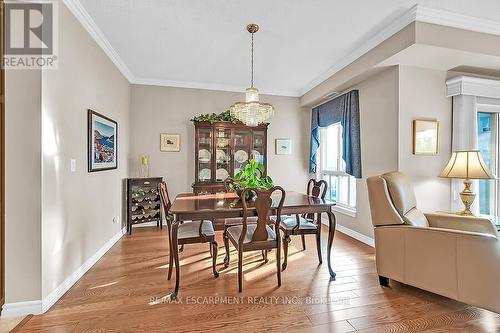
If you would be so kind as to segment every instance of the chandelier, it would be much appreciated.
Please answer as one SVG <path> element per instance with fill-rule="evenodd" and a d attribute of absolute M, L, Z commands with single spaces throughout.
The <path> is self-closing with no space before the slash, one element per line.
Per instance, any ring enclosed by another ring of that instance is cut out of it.
<path fill-rule="evenodd" d="M 274 106 L 268 103 L 259 103 L 259 93 L 258 89 L 254 87 L 254 33 L 258 32 L 259 26 L 255 24 L 249 24 L 246 28 L 251 35 L 251 87 L 246 89 L 246 97 L 245 102 L 237 102 L 230 107 L 230 113 L 238 119 L 248 126 L 256 126 L 265 122 L 273 116 L 274 112 Z"/>

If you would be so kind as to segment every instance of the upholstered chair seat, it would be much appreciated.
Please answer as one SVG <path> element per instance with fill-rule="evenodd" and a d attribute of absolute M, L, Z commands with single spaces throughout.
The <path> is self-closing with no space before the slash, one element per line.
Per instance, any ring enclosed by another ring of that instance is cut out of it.
<path fill-rule="evenodd" d="M 243 228 L 242 224 L 233 226 L 227 228 L 228 235 L 232 241 L 238 241 L 241 235 Z M 245 236 L 243 240 L 243 244 L 251 243 L 253 235 L 257 227 L 256 223 L 252 224 L 249 224 L 245 233 Z M 276 241 L 276 235 L 274 231 L 266 224 L 266 228 L 268 236 L 267 240 L 263 241 Z"/>
<path fill-rule="evenodd" d="M 179 224 L 178 229 L 178 239 L 199 238 L 200 236 L 200 223 L 203 223 L 201 227 L 201 235 L 206 236 L 204 237 L 214 236 L 215 232 L 211 221 L 187 221 Z"/>
<path fill-rule="evenodd" d="M 297 218 L 296 216 L 288 216 L 290 217 L 285 217 L 281 219 L 280 227 L 287 230 L 291 230 L 297 227 Z M 309 219 L 303 217 L 299 217 L 298 219 L 299 219 L 298 229 L 303 229 L 316 230 L 318 226 Z"/>

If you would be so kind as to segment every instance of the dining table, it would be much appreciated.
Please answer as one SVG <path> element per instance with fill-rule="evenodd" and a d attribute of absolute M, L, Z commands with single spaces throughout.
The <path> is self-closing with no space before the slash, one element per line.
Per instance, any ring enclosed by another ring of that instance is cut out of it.
<path fill-rule="evenodd" d="M 214 221 L 214 230 L 223 230 L 224 219 L 243 217 L 243 209 L 241 201 L 236 192 L 230 192 L 226 193 L 204 194 L 184 193 L 177 195 L 169 211 L 173 217 L 172 228 L 177 228 L 179 224 L 184 221 L 201 220 L 207 220 Z M 331 251 L 336 229 L 336 219 L 331 207 L 336 206 L 334 201 L 315 197 L 303 193 L 291 191 L 286 191 L 285 200 L 282 208 L 281 215 L 314 214 L 318 220 L 317 223 L 321 223 L 322 214 L 326 214 L 329 224 L 328 231 L 327 260 L 329 273 L 332 278 L 335 278 L 336 274 L 332 268 L 331 261 Z M 273 201 L 270 215 L 277 215 L 277 208 L 280 198 L 279 194 L 271 197 Z M 247 204 L 248 210 L 248 216 L 258 216 L 251 200 Z"/>

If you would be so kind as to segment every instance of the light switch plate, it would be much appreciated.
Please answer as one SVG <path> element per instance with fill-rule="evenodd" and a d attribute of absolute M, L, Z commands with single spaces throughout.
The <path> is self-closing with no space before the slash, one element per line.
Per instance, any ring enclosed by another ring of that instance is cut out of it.
<path fill-rule="evenodd" d="M 76 172 L 76 161 L 75 159 L 71 159 L 70 162 L 70 171 L 72 172 Z"/>

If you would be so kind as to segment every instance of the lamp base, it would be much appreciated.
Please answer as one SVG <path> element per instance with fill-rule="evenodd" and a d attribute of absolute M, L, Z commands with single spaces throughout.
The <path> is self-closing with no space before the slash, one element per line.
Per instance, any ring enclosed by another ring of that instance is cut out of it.
<path fill-rule="evenodd" d="M 476 196 L 474 192 L 472 192 L 470 188 L 471 186 L 471 182 L 469 179 L 465 179 L 467 180 L 464 180 L 464 190 L 460 193 L 460 197 L 464 205 L 465 209 L 458 214 L 463 215 L 471 216 L 474 215 L 470 209 L 474 201 Z"/>

